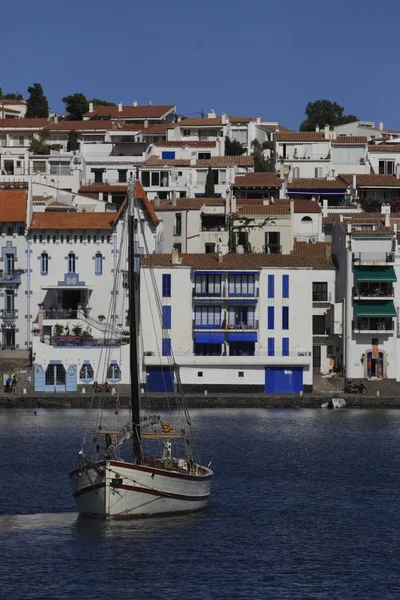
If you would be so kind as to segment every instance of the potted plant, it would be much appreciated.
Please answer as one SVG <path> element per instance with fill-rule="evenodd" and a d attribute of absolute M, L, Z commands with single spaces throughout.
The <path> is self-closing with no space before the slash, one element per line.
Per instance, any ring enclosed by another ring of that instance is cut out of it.
<path fill-rule="evenodd" d="M 75 336 L 79 336 L 81 335 L 83 330 L 81 325 L 80 324 L 76 324 L 72 329 L 72 331 Z"/>
<path fill-rule="evenodd" d="M 60 336 L 62 335 L 64 330 L 64 326 L 60 324 L 56 323 L 54 326 L 54 336 Z"/>

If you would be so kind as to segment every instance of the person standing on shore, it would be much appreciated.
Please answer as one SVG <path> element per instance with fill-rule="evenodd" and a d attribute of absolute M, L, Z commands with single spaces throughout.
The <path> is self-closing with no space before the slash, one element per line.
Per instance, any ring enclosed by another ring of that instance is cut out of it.
<path fill-rule="evenodd" d="M 15 375 L 14 376 L 12 380 L 11 389 L 12 393 L 16 394 L 16 389 L 17 381 Z"/>

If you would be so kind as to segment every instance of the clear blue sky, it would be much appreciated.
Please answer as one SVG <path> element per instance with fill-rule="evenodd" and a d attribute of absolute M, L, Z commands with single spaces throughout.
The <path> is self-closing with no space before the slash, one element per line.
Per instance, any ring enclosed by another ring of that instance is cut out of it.
<path fill-rule="evenodd" d="M 400 129 L 399 32 L 400 2 L 396 0 L 381 2 L 370 0 L 250 0 L 244 2 L 221 0 L 175 0 L 171 2 L 156 0 L 70 0 L 62 2 L 58 0 L 6 2 L 2 8 L 0 85 L 5 93 L 18 90 L 26 96 L 26 88 L 35 81 L 42 84 L 52 110 L 62 112 L 62 96 L 76 92 L 130 105 L 135 98 L 142 105 L 150 98 L 154 104 L 176 104 L 179 113 L 191 113 L 212 108 L 218 113 L 225 111 L 231 115 L 255 116 L 260 112 L 264 120 L 277 120 L 291 128 L 299 128 L 307 102 L 325 98 L 342 104 L 347 112 L 368 120 L 383 121 L 385 126 Z"/>

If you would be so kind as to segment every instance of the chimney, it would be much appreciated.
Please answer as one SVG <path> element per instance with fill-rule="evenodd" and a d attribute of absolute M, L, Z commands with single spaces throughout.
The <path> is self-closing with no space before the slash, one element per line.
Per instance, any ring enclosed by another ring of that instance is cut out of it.
<path fill-rule="evenodd" d="M 320 132 L 320 128 L 318 124 L 317 123 L 315 130 L 316 132 Z"/>
<path fill-rule="evenodd" d="M 195 166 L 197 161 L 197 158 L 195 153 L 193 153 L 190 158 L 190 166 Z"/>
<path fill-rule="evenodd" d="M 382 123 L 384 122 L 379 122 L 379 123 L 378 127 L 379 131 L 383 131 L 384 124 Z"/>
<path fill-rule="evenodd" d="M 256 122 L 258 126 L 259 125 L 261 124 L 261 114 L 259 114 L 258 113 L 257 118 Z"/>
<path fill-rule="evenodd" d="M 149 122 L 147 118 L 144 120 L 144 127 L 146 130 L 149 126 Z"/>
<path fill-rule="evenodd" d="M 54 123 L 58 123 L 58 116 L 56 113 L 54 116 Z"/>
<path fill-rule="evenodd" d="M 353 190 L 356 190 L 357 186 L 357 180 L 356 175 L 357 174 L 353 173 L 352 180 L 352 186 Z"/>
<path fill-rule="evenodd" d="M 390 227 L 390 205 L 389 208 L 389 212 L 386 212 L 385 215 L 385 222 L 384 220 L 385 227 Z"/>
<path fill-rule="evenodd" d="M 177 122 L 181 122 L 182 121 L 182 117 L 179 115 L 177 118 Z"/>
<path fill-rule="evenodd" d="M 224 111 L 221 116 L 221 120 L 222 124 L 226 124 L 226 114 Z"/>
<path fill-rule="evenodd" d="M 230 212 L 233 214 L 237 212 L 237 205 L 236 198 L 233 194 L 231 197 L 231 203 Z"/>
<path fill-rule="evenodd" d="M 395 171 L 396 175 L 396 179 L 400 179 L 400 163 L 397 163 L 396 165 L 396 169 Z"/>
<path fill-rule="evenodd" d="M 332 129 L 331 134 L 331 138 L 332 140 L 336 140 L 337 138 L 337 131 L 334 129 Z"/>
<path fill-rule="evenodd" d="M 324 136 L 325 140 L 329 140 L 330 138 L 330 129 L 329 125 L 326 124 L 324 128 Z"/>
<path fill-rule="evenodd" d="M 325 219 L 327 217 L 328 213 L 328 199 L 323 199 L 322 215 Z"/>
<path fill-rule="evenodd" d="M 343 222 L 343 216 L 342 212 L 339 216 L 340 222 L 344 223 Z"/>
<path fill-rule="evenodd" d="M 118 112 L 122 112 L 123 108 L 122 102 L 119 102 L 118 105 Z"/>
<path fill-rule="evenodd" d="M 148 101 L 148 105 L 151 106 L 152 106 L 152 102 L 150 98 Z"/>
<path fill-rule="evenodd" d="M 89 112 L 93 112 L 94 110 L 94 106 L 93 102 L 89 102 Z"/>
<path fill-rule="evenodd" d="M 153 207 L 156 208 L 160 208 L 161 202 L 160 203 L 160 199 L 157 195 L 154 199 Z"/>
<path fill-rule="evenodd" d="M 136 107 L 138 106 L 138 104 L 137 100 L 134 100 L 133 102 L 133 106 Z"/>
<path fill-rule="evenodd" d="M 212 109 L 211 109 L 208 114 L 207 117 L 209 119 L 216 118 L 216 114 L 214 110 Z"/>
<path fill-rule="evenodd" d="M 171 261 L 173 265 L 179 265 L 180 263 L 179 256 L 179 252 L 176 248 L 172 248 L 171 257 Z"/>
<path fill-rule="evenodd" d="M 221 263 L 223 262 L 223 257 L 222 248 L 219 247 L 218 250 L 218 262 Z"/>
<path fill-rule="evenodd" d="M 178 206 L 177 205 L 176 191 L 174 190 L 172 191 L 171 204 L 174 207 Z"/>
<path fill-rule="evenodd" d="M 347 226 L 347 233 L 351 234 L 351 223 L 348 223 Z"/>

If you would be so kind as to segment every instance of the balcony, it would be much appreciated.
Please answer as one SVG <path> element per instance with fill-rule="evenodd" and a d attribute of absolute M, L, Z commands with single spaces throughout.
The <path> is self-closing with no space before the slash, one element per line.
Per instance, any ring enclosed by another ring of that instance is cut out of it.
<path fill-rule="evenodd" d="M 3 321 L 14 321 L 16 320 L 18 311 L 14 309 L 10 310 L 4 309 L 2 309 L 2 317 Z"/>
<path fill-rule="evenodd" d="M 376 284 L 372 283 L 370 284 L 365 284 L 358 287 L 353 288 L 353 298 L 358 299 L 369 300 L 374 300 L 378 299 L 385 300 L 391 300 L 394 296 L 394 290 L 392 284 Z"/>
<path fill-rule="evenodd" d="M 331 161 L 331 156 L 329 152 L 327 153 L 318 153 L 302 154 L 294 153 L 293 155 L 284 157 L 279 155 L 279 159 L 290 161 Z"/>
<path fill-rule="evenodd" d="M 395 257 L 395 252 L 353 252 L 353 263 L 363 265 L 370 265 L 389 264 L 394 263 Z"/>
<path fill-rule="evenodd" d="M 377 334 L 385 332 L 388 333 L 394 333 L 394 320 L 391 318 L 382 318 L 374 317 L 372 318 L 364 318 L 356 319 L 353 323 L 353 332 L 356 333 Z"/>
<path fill-rule="evenodd" d="M 266 245 L 263 245 L 263 253 L 268 254 L 273 254 L 277 255 L 278 254 L 282 254 L 282 246 L 277 244 L 270 244 Z"/>
<path fill-rule="evenodd" d="M 54 336 L 47 340 L 43 338 L 41 341 L 54 347 L 92 347 L 96 348 L 101 347 L 108 347 L 112 346 L 117 347 L 123 345 L 121 339 L 113 338 L 102 338 L 98 339 L 87 336 L 62 335 L 58 336 Z"/>
<path fill-rule="evenodd" d="M 234 324 L 227 323 L 217 324 L 200 324 L 193 321 L 193 329 L 194 331 L 198 330 L 201 331 L 205 330 L 209 331 L 230 332 L 234 332 L 253 331 L 258 330 L 259 326 L 258 319 L 254 320 L 250 320 Z"/>
<path fill-rule="evenodd" d="M 17 285 L 21 283 L 21 274 L 25 272 L 22 268 L 21 270 L 12 270 L 14 271 L 4 273 L 4 271 L 0 271 L 0 284 L 5 285 Z"/>

